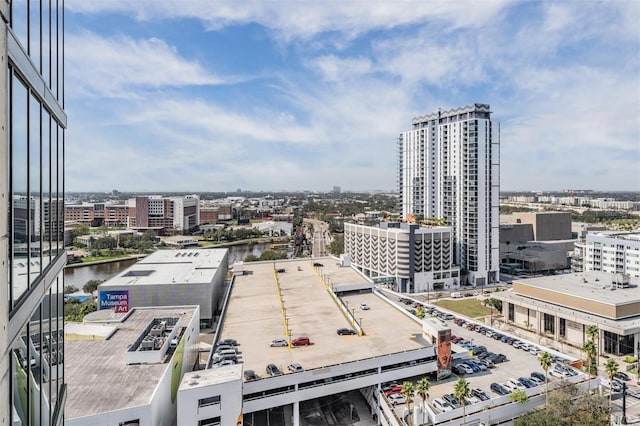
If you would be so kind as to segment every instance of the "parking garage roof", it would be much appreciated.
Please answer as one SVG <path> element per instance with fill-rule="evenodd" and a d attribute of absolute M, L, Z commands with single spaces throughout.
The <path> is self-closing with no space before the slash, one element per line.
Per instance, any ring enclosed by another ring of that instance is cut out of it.
<path fill-rule="evenodd" d="M 273 362 L 285 372 L 288 364 L 298 362 L 307 370 L 426 347 L 430 345 L 422 337 L 422 327 L 391 303 L 371 292 L 372 284 L 352 267 L 341 267 L 334 258 L 268 262 L 254 262 L 245 264 L 245 274 L 235 278 L 221 333 L 220 339 L 232 338 L 237 340 L 245 370 L 252 370 L 264 377 L 266 365 Z M 332 285 L 336 289 L 352 288 L 351 292 L 341 292 L 341 298 L 363 327 L 366 335 L 337 335 L 337 328 L 353 328 L 330 293 Z M 277 338 L 288 338 L 286 324 L 291 332 L 291 337 L 308 336 L 313 344 L 303 347 L 270 347 L 268 343 Z M 279 282 L 285 312 L 281 308 L 276 278 Z M 360 307 L 364 302 L 370 309 L 364 310 Z M 313 267 L 314 263 L 321 263 L 323 267 Z M 275 273 L 280 268 L 286 272 Z M 325 286 L 324 281 L 330 282 L 330 286 Z"/>

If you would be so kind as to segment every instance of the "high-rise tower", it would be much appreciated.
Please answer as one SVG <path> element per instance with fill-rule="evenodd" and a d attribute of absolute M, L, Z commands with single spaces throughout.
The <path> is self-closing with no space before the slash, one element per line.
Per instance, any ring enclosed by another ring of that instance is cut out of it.
<path fill-rule="evenodd" d="M 398 142 L 399 157 L 398 170 L 398 181 L 402 216 L 406 218 L 411 215 L 426 218 L 442 218 L 445 224 L 453 228 L 455 247 L 455 261 L 464 270 L 468 270 L 468 282 L 478 286 L 497 281 L 499 268 L 499 123 L 492 120 L 489 104 L 474 104 L 468 106 L 437 112 L 413 118 L 411 130 L 401 132 Z"/>
<path fill-rule="evenodd" d="M 64 30 L 63 1 L 38 2 L 31 0 L 0 0 L 1 89 L 3 101 L 0 105 L 0 276 L 0 425 L 62 425 L 66 392 L 64 381 L 63 269 L 66 262 L 63 225 L 64 215 L 64 130 L 68 121 L 64 110 Z"/>

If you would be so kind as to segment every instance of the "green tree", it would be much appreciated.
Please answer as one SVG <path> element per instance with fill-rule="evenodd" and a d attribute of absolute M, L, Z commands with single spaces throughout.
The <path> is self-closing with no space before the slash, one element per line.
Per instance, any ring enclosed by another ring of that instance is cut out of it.
<path fill-rule="evenodd" d="M 552 358 L 551 354 L 545 351 L 540 354 L 539 359 L 540 364 L 545 373 L 545 405 L 549 404 L 548 403 L 548 371 L 550 367 L 552 362 Z"/>
<path fill-rule="evenodd" d="M 408 411 L 411 412 L 411 408 L 410 404 L 414 395 L 415 391 L 413 383 L 409 381 L 405 381 L 402 385 L 401 394 L 405 397 Z"/>
<path fill-rule="evenodd" d="M 79 291 L 77 290 L 79 289 L 74 286 L 68 285 L 64 287 L 64 294 L 68 294 L 73 293 Z"/>
<path fill-rule="evenodd" d="M 606 362 L 605 366 L 605 370 L 607 375 L 609 379 L 610 386 L 609 399 L 609 408 L 611 405 L 611 400 L 613 392 L 612 386 L 614 377 L 618 372 L 619 371 L 619 367 L 618 363 L 614 360 L 610 359 Z"/>
<path fill-rule="evenodd" d="M 429 397 L 429 393 L 430 383 L 429 379 L 427 377 L 423 377 L 417 381 L 416 386 L 416 393 L 422 400 L 422 424 L 424 424 L 424 419 L 426 408 L 426 401 Z"/>
<path fill-rule="evenodd" d="M 598 346 L 599 346 L 596 342 L 599 338 L 599 329 L 597 325 L 591 324 L 593 325 L 589 325 L 586 329 L 586 334 L 595 345 L 596 343 L 596 353 L 595 358 L 596 362 L 596 366 L 599 364 L 597 356 L 599 351 L 598 350 Z"/>
<path fill-rule="evenodd" d="M 584 343 L 583 347 L 583 351 L 584 351 L 587 359 L 588 373 L 590 376 L 596 374 L 597 374 L 597 368 L 594 364 L 594 360 L 596 355 L 596 346 L 592 340 L 589 340 Z"/>
<path fill-rule="evenodd" d="M 523 404 L 528 401 L 528 397 L 525 391 L 523 390 L 515 390 L 515 391 L 509 394 L 509 397 L 510 401 L 515 402 L 522 404 Z"/>
<path fill-rule="evenodd" d="M 464 399 L 469 397 L 471 392 L 469 384 L 467 380 L 463 378 L 459 378 L 454 385 L 453 393 L 455 397 L 459 400 L 463 410 L 463 425 L 466 424 L 466 399 Z"/>
<path fill-rule="evenodd" d="M 258 257 L 252 254 L 250 254 L 245 257 L 244 262 L 251 262 L 258 261 L 259 259 Z"/>
<path fill-rule="evenodd" d="M 342 234 L 335 234 L 333 235 L 333 239 L 331 242 L 329 246 L 329 250 L 331 254 L 335 256 L 339 256 L 344 253 L 344 235 Z"/>
<path fill-rule="evenodd" d="M 86 293 L 92 293 L 97 290 L 98 285 L 104 282 L 104 280 L 93 279 L 88 281 L 87 281 L 83 287 L 83 291 Z"/>
<path fill-rule="evenodd" d="M 258 260 L 262 261 L 275 260 L 286 259 L 287 255 L 286 251 L 270 250 L 266 250 L 268 251 L 263 252 Z"/>

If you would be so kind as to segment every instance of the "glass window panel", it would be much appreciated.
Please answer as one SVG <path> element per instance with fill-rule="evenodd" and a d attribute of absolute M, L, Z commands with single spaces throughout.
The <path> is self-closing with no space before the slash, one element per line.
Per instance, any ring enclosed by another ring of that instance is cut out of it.
<path fill-rule="evenodd" d="M 40 44 L 41 26 L 40 18 L 41 20 L 40 0 L 29 0 L 29 6 L 28 10 L 29 14 L 29 26 L 28 31 L 29 39 L 28 52 L 33 62 L 38 70 L 41 70 L 41 48 Z"/>
<path fill-rule="evenodd" d="M 29 195 L 28 203 L 29 205 L 29 252 L 30 256 L 29 283 L 33 283 L 39 276 L 41 272 L 42 224 L 42 200 L 40 192 L 41 166 L 41 105 L 37 99 L 31 94 L 29 109 Z"/>
<path fill-rule="evenodd" d="M 10 424 L 15 425 L 25 425 L 29 424 L 30 400 L 29 396 L 30 380 L 30 362 L 27 347 L 27 341 L 28 331 L 26 325 L 15 341 L 11 349 L 12 389 L 13 389 L 11 417 L 12 416 Z"/>
<path fill-rule="evenodd" d="M 50 67 L 51 61 L 51 29 L 50 25 L 51 21 L 51 15 L 50 0 L 41 0 L 42 26 L 42 77 L 50 88 L 51 86 L 51 71 Z"/>
<path fill-rule="evenodd" d="M 27 30 L 27 0 L 11 0 L 11 27 L 13 31 L 22 45 L 26 48 L 28 43 Z"/>
<path fill-rule="evenodd" d="M 42 114 L 42 165 L 41 169 L 42 173 L 42 212 L 43 228 L 42 232 L 43 236 L 42 259 L 42 266 L 43 270 L 49 264 L 51 257 L 51 239 L 54 221 L 54 216 L 52 216 L 52 207 L 55 201 L 51 195 L 51 177 L 50 173 L 51 169 L 50 140 L 51 119 L 47 110 L 43 109 Z"/>
<path fill-rule="evenodd" d="M 60 100 L 58 88 L 58 74 L 59 62 L 58 56 L 59 34 L 59 25 L 58 9 L 56 6 L 58 0 L 50 0 L 52 6 L 50 9 L 50 29 L 51 37 L 50 35 L 51 44 L 50 42 L 51 68 L 51 90 L 56 98 Z"/>
<path fill-rule="evenodd" d="M 50 164 L 51 169 L 50 173 L 51 177 L 51 195 L 53 199 L 57 199 L 59 197 L 58 190 L 57 163 L 58 127 L 56 121 L 51 119 L 51 136 L 50 155 L 51 159 Z M 57 229 L 54 229 L 51 239 L 52 247 L 51 249 L 52 257 L 55 257 L 57 253 L 58 240 Z M 53 204 L 51 212 L 53 223 L 59 223 L 58 217 L 57 204 Z"/>
<path fill-rule="evenodd" d="M 28 288 L 29 265 L 28 258 L 28 218 L 27 187 L 28 157 L 27 126 L 27 109 L 28 93 L 26 88 L 20 80 L 14 75 L 11 84 L 11 116 L 10 129 L 11 163 L 10 167 L 11 173 L 12 213 L 12 262 L 12 275 L 11 286 L 12 300 L 16 301 Z"/>
<path fill-rule="evenodd" d="M 58 187 L 58 192 L 60 200 L 57 211 L 58 219 L 58 223 L 63 224 L 64 222 L 64 210 L 63 206 L 64 190 L 64 132 L 63 128 L 59 126 L 58 129 L 58 151 L 57 149 L 58 159 L 57 163 L 58 165 L 57 171 Z M 59 226 L 57 234 L 58 238 L 58 250 L 64 250 L 64 226 Z"/>

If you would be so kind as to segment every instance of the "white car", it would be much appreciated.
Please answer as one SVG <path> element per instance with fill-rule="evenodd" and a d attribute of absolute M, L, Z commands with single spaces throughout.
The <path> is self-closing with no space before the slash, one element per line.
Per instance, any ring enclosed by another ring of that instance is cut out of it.
<path fill-rule="evenodd" d="M 402 404 L 406 403 L 406 399 L 405 396 L 400 393 L 396 393 L 388 395 L 388 399 L 393 405 Z"/>
<path fill-rule="evenodd" d="M 447 402 L 440 398 L 435 398 L 432 402 L 433 407 L 437 410 L 441 412 L 444 412 L 453 411 L 453 407 Z"/>
<path fill-rule="evenodd" d="M 360 305 L 360 309 L 364 310 L 368 310 L 371 308 L 365 303 L 361 303 Z"/>
<path fill-rule="evenodd" d="M 467 364 L 461 363 L 456 366 L 458 370 L 458 371 L 462 371 L 465 374 L 471 374 L 473 373 L 473 369 L 469 366 Z"/>
<path fill-rule="evenodd" d="M 298 363 L 292 363 L 287 366 L 288 370 L 293 373 L 297 372 L 301 372 L 304 371 L 303 367 Z"/>
<path fill-rule="evenodd" d="M 286 339 L 281 338 L 277 338 L 277 339 L 272 340 L 270 344 L 271 347 L 281 347 L 288 346 L 288 343 Z"/>
<path fill-rule="evenodd" d="M 521 383 L 516 379 L 515 378 L 511 378 L 506 381 L 504 385 L 504 386 L 512 390 L 527 390 L 526 386 Z"/>
<path fill-rule="evenodd" d="M 466 405 L 469 405 L 480 402 L 480 400 L 475 396 L 470 395 L 469 397 L 464 397 Z"/>

